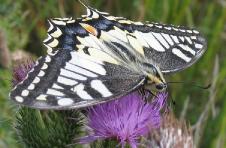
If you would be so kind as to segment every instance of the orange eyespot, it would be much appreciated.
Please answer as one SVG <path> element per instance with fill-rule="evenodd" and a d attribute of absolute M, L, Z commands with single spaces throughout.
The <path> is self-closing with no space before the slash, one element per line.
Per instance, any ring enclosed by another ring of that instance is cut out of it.
<path fill-rule="evenodd" d="M 98 32 L 95 28 L 90 25 L 82 23 L 79 24 L 87 31 L 91 34 L 95 36 L 98 36 Z"/>

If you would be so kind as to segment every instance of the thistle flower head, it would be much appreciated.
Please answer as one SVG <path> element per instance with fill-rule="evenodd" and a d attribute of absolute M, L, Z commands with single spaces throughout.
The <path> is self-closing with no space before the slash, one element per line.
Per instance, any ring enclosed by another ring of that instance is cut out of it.
<path fill-rule="evenodd" d="M 19 65 L 19 66 L 14 67 L 13 72 L 13 77 L 12 82 L 13 86 L 17 85 L 19 82 L 23 81 L 29 71 L 33 68 L 34 64 L 34 62 L 32 61 L 28 61 L 27 63 Z"/>
<path fill-rule="evenodd" d="M 136 148 L 138 143 L 138 139 L 142 136 L 147 135 L 150 129 L 154 129 L 160 126 L 161 115 L 160 110 L 164 107 L 167 96 L 166 94 L 160 94 L 150 103 L 146 103 L 138 92 L 134 92 L 125 96 L 113 101 L 108 102 L 103 104 L 97 105 L 93 107 L 88 110 L 88 125 L 92 131 L 91 135 L 86 137 L 82 138 L 80 142 L 83 143 L 88 143 L 98 139 L 115 139 L 120 142 L 123 148 L 128 141 L 132 148 Z"/>
<path fill-rule="evenodd" d="M 194 146 L 192 133 L 190 128 L 187 127 L 184 121 L 178 121 L 174 116 L 172 113 L 166 114 L 163 118 L 160 128 L 150 132 L 149 139 L 148 137 L 146 147 L 166 148 L 170 147 L 177 148 L 193 148 Z"/>

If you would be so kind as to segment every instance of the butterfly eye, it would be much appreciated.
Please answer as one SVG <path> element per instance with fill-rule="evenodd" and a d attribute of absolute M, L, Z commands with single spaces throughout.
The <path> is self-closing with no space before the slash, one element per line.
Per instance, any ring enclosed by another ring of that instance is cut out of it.
<path fill-rule="evenodd" d="M 168 86 L 166 84 L 162 83 L 155 85 L 156 89 L 160 91 L 166 90 L 164 89 Z"/>

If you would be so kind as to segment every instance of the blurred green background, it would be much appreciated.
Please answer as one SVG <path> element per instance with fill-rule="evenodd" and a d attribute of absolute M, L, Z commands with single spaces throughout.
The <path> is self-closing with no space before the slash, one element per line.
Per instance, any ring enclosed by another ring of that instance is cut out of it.
<path fill-rule="evenodd" d="M 200 85 L 212 84 L 211 88 L 207 90 L 200 89 L 189 84 L 174 84 L 170 85 L 170 91 L 171 95 L 170 99 L 174 99 L 176 103 L 172 108 L 179 119 L 186 119 L 193 129 L 195 143 L 200 147 L 226 147 L 226 97 L 224 96 L 226 92 L 226 1 L 222 0 L 128 0 L 91 0 L 86 2 L 91 6 L 99 10 L 108 12 L 115 16 L 123 16 L 136 21 L 144 21 L 157 22 L 169 24 L 189 26 L 198 29 L 207 39 L 208 43 L 208 47 L 207 51 L 199 61 L 191 67 L 179 73 L 167 77 L 167 80 L 174 81 L 193 82 Z M 11 77 L 12 65 L 16 65 L 19 61 L 31 58 L 34 59 L 46 53 L 46 48 L 42 45 L 42 41 L 46 38 L 47 24 L 47 19 L 55 17 L 71 17 L 75 18 L 86 13 L 85 8 L 75 0 L 50 0 L 46 1 L 42 0 L 16 0 L 0 0 L 0 93 L 0 147 L 22 147 L 17 138 L 13 123 L 17 109 L 8 99 L 8 95 L 11 85 Z"/>

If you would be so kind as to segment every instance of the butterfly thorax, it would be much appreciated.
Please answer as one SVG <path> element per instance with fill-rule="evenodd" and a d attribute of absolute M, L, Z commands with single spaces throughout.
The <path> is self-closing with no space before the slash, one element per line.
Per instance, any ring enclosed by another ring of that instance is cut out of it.
<path fill-rule="evenodd" d="M 164 78 L 162 73 L 157 65 L 149 63 L 143 63 L 141 64 L 143 71 L 144 75 L 146 75 L 146 81 L 147 79 L 145 86 L 146 89 L 153 91 L 153 90 L 160 91 L 164 91 L 166 88 L 167 87 L 166 82 Z"/>

